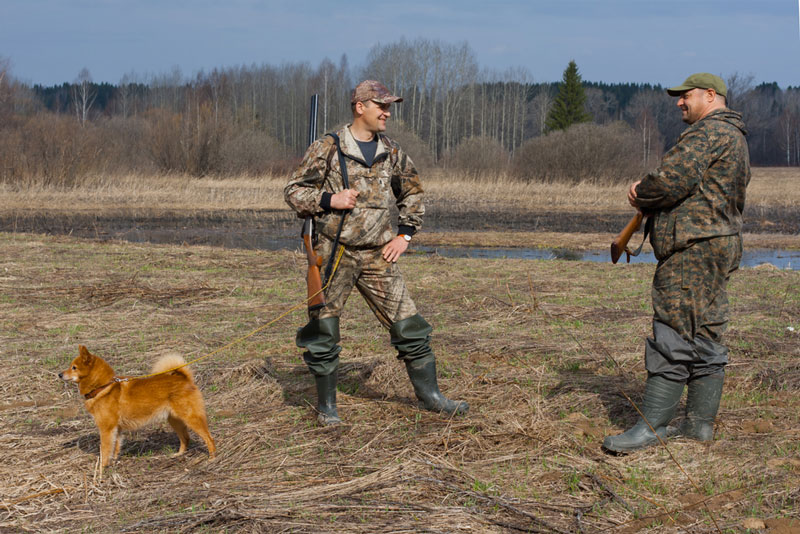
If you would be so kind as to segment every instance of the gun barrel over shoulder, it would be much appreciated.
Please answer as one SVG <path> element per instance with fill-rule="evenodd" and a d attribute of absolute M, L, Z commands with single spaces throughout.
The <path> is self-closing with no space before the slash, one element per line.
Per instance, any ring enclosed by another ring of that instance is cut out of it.
<path fill-rule="evenodd" d="M 636 213 L 619 234 L 613 241 L 611 245 L 611 255 L 612 263 L 616 264 L 624 251 L 627 256 L 627 261 L 629 264 L 631 255 L 637 255 L 639 252 L 633 253 L 628 249 L 628 243 L 633 234 L 641 227 L 643 216 L 642 211 L 637 211 Z"/>

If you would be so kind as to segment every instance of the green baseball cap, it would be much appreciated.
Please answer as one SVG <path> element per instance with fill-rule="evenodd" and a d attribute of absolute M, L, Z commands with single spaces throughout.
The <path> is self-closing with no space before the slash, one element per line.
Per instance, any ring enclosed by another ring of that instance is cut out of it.
<path fill-rule="evenodd" d="M 695 73 L 690 76 L 679 86 L 667 89 L 669 96 L 679 96 L 684 92 L 693 88 L 708 89 L 714 89 L 716 93 L 724 97 L 727 95 L 727 88 L 725 82 L 718 76 L 708 73 Z"/>

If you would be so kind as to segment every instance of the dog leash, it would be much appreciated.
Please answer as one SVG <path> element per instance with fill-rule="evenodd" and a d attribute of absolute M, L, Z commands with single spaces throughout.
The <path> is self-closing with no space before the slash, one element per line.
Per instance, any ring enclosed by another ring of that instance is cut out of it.
<path fill-rule="evenodd" d="M 270 321 L 260 326 L 252 331 L 209 353 L 175 367 L 159 372 L 140 376 L 128 377 L 116 377 L 109 383 L 94 390 L 86 395 L 87 399 L 93 398 L 102 389 L 114 383 L 128 382 L 128 381 L 148 378 L 169 373 L 205 359 L 244 341 L 278 321 L 293 312 L 305 306 L 315 297 L 326 290 L 330 284 L 338 267 L 344 252 L 344 247 L 340 245 L 331 274 L 324 286 L 318 291 Z"/>

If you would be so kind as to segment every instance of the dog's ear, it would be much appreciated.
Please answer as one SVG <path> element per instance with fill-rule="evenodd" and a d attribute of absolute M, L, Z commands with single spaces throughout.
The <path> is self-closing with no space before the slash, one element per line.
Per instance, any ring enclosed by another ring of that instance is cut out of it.
<path fill-rule="evenodd" d="M 79 347 L 79 354 L 84 364 L 89 364 L 92 360 L 94 357 L 88 350 L 85 346 L 81 345 Z"/>

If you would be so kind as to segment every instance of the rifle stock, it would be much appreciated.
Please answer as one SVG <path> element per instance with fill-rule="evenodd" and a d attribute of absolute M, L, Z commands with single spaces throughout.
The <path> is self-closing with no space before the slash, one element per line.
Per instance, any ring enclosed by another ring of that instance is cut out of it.
<path fill-rule="evenodd" d="M 323 261 L 322 257 L 317 255 L 314 251 L 312 240 L 313 232 L 313 218 L 310 217 L 305 219 L 302 231 L 302 237 L 306 251 L 308 263 L 307 279 L 308 301 L 308 307 L 309 311 L 320 309 L 325 306 L 325 297 L 323 291 L 320 271 Z"/>
<path fill-rule="evenodd" d="M 630 257 L 632 254 L 628 247 L 628 243 L 633 234 L 640 229 L 643 218 L 642 212 L 638 211 L 636 213 L 620 233 L 613 241 L 611 245 L 611 255 L 612 263 L 615 265 L 624 251 L 627 257 L 627 262 L 630 263 Z"/>

